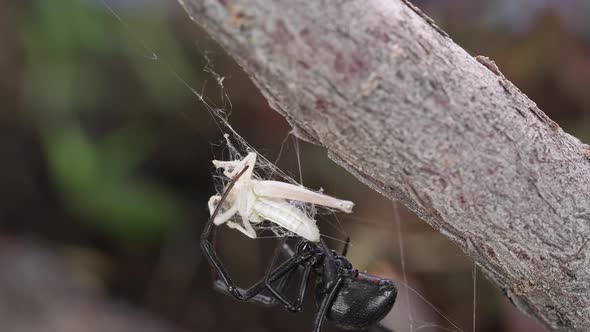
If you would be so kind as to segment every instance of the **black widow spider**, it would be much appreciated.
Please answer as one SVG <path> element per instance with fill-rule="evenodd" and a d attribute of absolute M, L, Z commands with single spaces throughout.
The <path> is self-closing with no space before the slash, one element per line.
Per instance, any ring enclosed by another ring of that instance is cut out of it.
<path fill-rule="evenodd" d="M 299 312 L 302 308 L 305 294 L 312 270 L 316 276 L 315 294 L 317 304 L 312 332 L 320 332 L 325 318 L 332 321 L 339 327 L 347 329 L 362 329 L 376 324 L 391 310 L 397 295 L 397 291 L 392 281 L 360 272 L 352 267 L 351 263 L 344 257 L 348 246 L 348 241 L 341 256 L 327 247 L 323 241 L 312 242 L 299 238 L 296 247 L 290 258 L 273 268 L 280 252 L 285 248 L 287 238 L 282 239 L 274 252 L 271 264 L 264 278 L 245 290 L 236 286 L 213 248 L 212 239 L 215 226 L 213 222 L 229 192 L 237 180 L 247 170 L 247 166 L 229 182 L 219 202 L 207 223 L 201 237 L 201 248 L 219 278 L 214 283 L 216 288 L 228 293 L 238 300 L 255 302 L 270 305 L 281 303 L 291 312 Z M 301 267 L 303 268 L 302 281 L 298 288 L 296 299 L 290 302 L 283 292 L 288 285 L 292 277 Z"/>

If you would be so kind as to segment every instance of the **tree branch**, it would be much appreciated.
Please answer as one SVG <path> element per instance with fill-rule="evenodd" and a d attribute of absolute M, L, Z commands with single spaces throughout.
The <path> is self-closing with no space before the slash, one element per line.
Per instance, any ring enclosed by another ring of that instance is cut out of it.
<path fill-rule="evenodd" d="M 590 148 L 565 132 L 501 74 L 493 62 L 484 57 L 472 57 L 450 39 L 425 16 L 404 1 L 355 0 L 321 1 L 285 0 L 179 0 L 193 20 L 205 28 L 250 75 L 274 108 L 288 119 L 299 137 L 326 148 L 330 157 L 372 188 L 392 199 L 398 199 L 436 229 L 457 242 L 487 273 L 519 308 L 533 315 L 554 330 L 590 331 Z"/>

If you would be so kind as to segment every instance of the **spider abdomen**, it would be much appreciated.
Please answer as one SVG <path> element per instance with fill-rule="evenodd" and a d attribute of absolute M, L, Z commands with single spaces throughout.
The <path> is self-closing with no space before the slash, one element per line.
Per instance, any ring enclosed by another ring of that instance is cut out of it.
<path fill-rule="evenodd" d="M 327 314 L 327 318 L 342 328 L 347 329 L 363 329 L 373 325 L 380 321 L 389 313 L 395 302 L 397 294 L 397 290 L 391 281 L 361 273 L 355 278 L 347 278 L 341 287 Z"/>
<path fill-rule="evenodd" d="M 275 223 L 291 232 L 308 240 L 314 242 L 318 242 L 320 238 L 319 230 L 314 220 L 310 218 L 302 211 L 285 200 L 279 199 L 271 199 L 258 197 L 254 205 L 254 212 L 259 215 L 263 219 Z"/>

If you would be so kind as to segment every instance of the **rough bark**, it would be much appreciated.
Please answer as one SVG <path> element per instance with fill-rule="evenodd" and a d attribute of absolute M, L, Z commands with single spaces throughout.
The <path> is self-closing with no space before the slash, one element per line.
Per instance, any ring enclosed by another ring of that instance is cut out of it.
<path fill-rule="evenodd" d="M 400 200 L 430 225 L 455 241 L 476 261 L 518 307 L 536 317 L 553 330 L 590 331 L 590 148 L 565 132 L 501 74 L 492 62 L 484 57 L 472 57 L 415 8 L 401 0 L 353 0 L 310 1 L 300 0 L 179 0 L 193 20 L 205 28 L 249 74 L 275 109 L 287 118 L 298 136 L 326 148 L 329 156 L 365 183 L 389 198 Z"/>

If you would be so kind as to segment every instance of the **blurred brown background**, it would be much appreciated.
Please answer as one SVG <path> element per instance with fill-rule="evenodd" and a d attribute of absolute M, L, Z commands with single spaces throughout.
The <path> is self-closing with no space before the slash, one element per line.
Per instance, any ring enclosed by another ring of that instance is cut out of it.
<path fill-rule="evenodd" d="M 307 298 L 307 310 L 294 316 L 281 308 L 267 308 L 237 302 L 212 290 L 209 268 L 200 251 L 197 238 L 208 215 L 205 202 L 215 192 L 210 160 L 224 155 L 222 134 L 197 97 L 175 76 L 175 72 L 213 105 L 229 107 L 208 67 L 225 78 L 224 86 L 232 105 L 230 122 L 258 151 L 274 161 L 283 147 L 280 167 L 298 179 L 297 142 L 288 135 L 290 128 L 268 105 L 242 71 L 188 17 L 173 0 L 108 0 L 121 22 L 98 0 L 0 1 L 0 202 L 0 331 L 307 331 L 311 325 L 313 296 Z M 473 262 L 448 241 L 401 207 L 396 219 L 393 204 L 368 189 L 327 159 L 325 152 L 300 141 L 303 184 L 357 202 L 354 215 L 318 221 L 323 234 L 342 240 L 350 234 L 353 244 L 349 256 L 355 267 L 398 280 L 400 295 L 387 324 L 397 331 L 418 330 L 422 331 L 473 330 Z M 567 131 L 585 141 L 590 140 L 590 2 L 570 0 L 461 0 L 413 1 L 474 56 L 484 54 L 495 60 L 503 73 Z M 541 327 L 516 311 L 497 289 L 477 272 L 476 331 L 543 331 Z M 219 248 L 233 275 L 244 285 L 262 276 L 274 240 L 251 241 L 237 232 L 223 229 Z M 404 289 L 399 238 L 403 240 L 407 281 L 413 290 Z M 438 314 L 432 305 L 445 314 L 456 326 Z M 340 240 L 330 240 L 331 247 L 340 248 Z"/>

